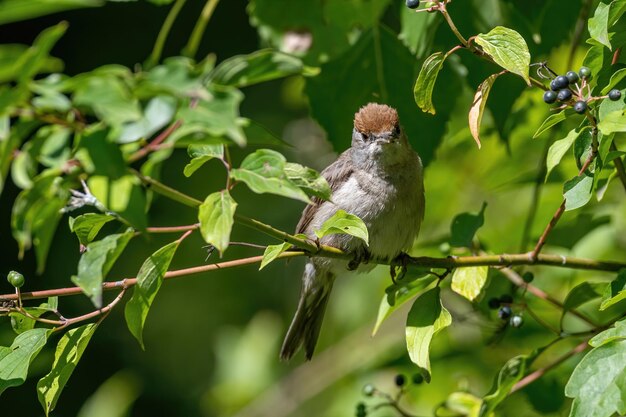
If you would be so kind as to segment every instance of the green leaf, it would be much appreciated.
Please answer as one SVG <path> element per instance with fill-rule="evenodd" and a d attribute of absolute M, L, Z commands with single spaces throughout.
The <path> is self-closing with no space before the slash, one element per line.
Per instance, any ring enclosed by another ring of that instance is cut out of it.
<path fill-rule="evenodd" d="M 36 320 L 22 314 L 18 312 L 10 312 L 9 315 L 11 319 L 11 325 L 14 331 L 18 334 L 25 332 L 34 328 L 36 324 Z M 39 307 L 22 307 L 30 316 L 37 318 L 53 309 L 43 302 Z"/>
<path fill-rule="evenodd" d="M 408 271 L 406 276 L 401 280 L 387 288 L 380 304 L 376 321 L 372 334 L 373 337 L 378 331 L 383 322 L 394 312 L 423 291 L 433 282 L 438 278 L 428 273 L 415 276 L 411 276 L 412 271 Z"/>
<path fill-rule="evenodd" d="M 66 31 L 68 26 L 67 22 L 61 22 L 56 25 L 46 29 L 40 33 L 33 43 L 33 45 L 20 58 L 19 67 L 20 65 L 20 73 L 17 80 L 19 84 L 23 84 L 29 82 L 33 77 L 39 73 L 49 60 L 48 56 L 50 51 Z M 2 13 L 0 7 L 0 14 Z"/>
<path fill-rule="evenodd" d="M 265 250 L 263 256 L 261 264 L 259 270 L 263 269 L 267 265 L 272 262 L 281 254 L 292 247 L 294 246 L 291 243 L 285 242 L 284 243 L 275 245 L 268 245 Z"/>
<path fill-rule="evenodd" d="M 200 229 L 202 236 L 206 242 L 214 246 L 222 254 L 230 244 L 230 235 L 234 220 L 234 216 L 237 204 L 227 190 L 211 193 L 205 200 L 199 208 L 198 218 L 200 223 Z"/>
<path fill-rule="evenodd" d="M 26 1 L 22 0 L 5 0 L 0 3 L 0 24 L 5 24 L 30 19 L 63 11 L 68 10 L 86 7 L 96 7 L 105 4 L 102 0 L 30 0 Z"/>
<path fill-rule="evenodd" d="M 611 77 L 609 83 L 601 90 L 601 94 L 604 95 L 608 94 L 608 92 L 614 88 L 625 76 L 626 78 L 626 68 L 624 68 L 617 70 Z"/>
<path fill-rule="evenodd" d="M 626 413 L 626 392 L 624 388 L 626 381 L 626 341 L 622 338 L 616 338 L 606 341 L 596 347 L 583 357 L 574 370 L 565 388 L 565 395 L 573 399 L 570 417 L 609 417 L 616 414 L 622 415 Z"/>
<path fill-rule="evenodd" d="M 184 168 L 183 172 L 186 177 L 190 177 L 198 169 L 205 163 L 212 159 L 217 158 L 222 159 L 224 155 L 224 145 L 190 145 L 188 148 L 188 154 L 192 159 Z"/>
<path fill-rule="evenodd" d="M 451 246 L 458 247 L 472 247 L 472 241 L 478 229 L 484 225 L 484 213 L 487 206 L 487 202 L 483 202 L 482 208 L 478 214 L 462 213 L 456 216 L 453 220 L 451 225 L 450 240 L 449 242 Z"/>
<path fill-rule="evenodd" d="M 127 221 L 135 228 L 139 230 L 143 230 L 147 227 L 146 204 L 146 195 L 139 179 L 135 175 L 129 174 L 116 178 L 108 177 L 104 175 L 93 175 L 89 177 L 87 183 L 91 191 L 100 203 L 110 211 L 115 213 Z"/>
<path fill-rule="evenodd" d="M 102 282 L 134 234 L 131 228 L 124 233 L 109 235 L 99 241 L 93 242 L 89 244 L 79 260 L 77 274 L 71 278 L 92 301 L 97 308 L 102 308 Z"/>
<path fill-rule="evenodd" d="M 566 201 L 565 207 L 565 211 L 573 210 L 581 207 L 587 204 L 590 200 L 592 195 L 593 181 L 593 176 L 589 176 L 583 173 L 583 175 L 575 177 L 564 184 L 563 195 Z"/>
<path fill-rule="evenodd" d="M 493 84 L 500 74 L 498 73 L 490 76 L 481 83 L 477 89 L 468 115 L 470 131 L 479 148 L 481 147 L 480 134 L 480 127 L 482 120 L 485 107 Z"/>
<path fill-rule="evenodd" d="M 561 328 L 565 316 L 568 312 L 590 301 L 602 296 L 602 290 L 605 288 L 606 284 L 602 283 L 597 283 L 583 282 L 572 289 L 567 295 L 563 304 L 563 309 L 561 317 Z"/>
<path fill-rule="evenodd" d="M 441 52 L 436 52 L 426 59 L 423 64 L 413 90 L 415 102 L 422 111 L 430 113 L 434 115 L 436 112 L 432 100 L 434 86 L 445 59 L 445 54 Z"/>
<path fill-rule="evenodd" d="M 88 113 L 93 114 L 110 126 L 119 128 L 124 123 L 137 121 L 141 119 L 142 115 L 138 101 L 131 93 L 127 85 L 120 78 L 110 75 L 91 75 L 79 84 L 72 98 L 74 104 L 82 108 Z"/>
<path fill-rule="evenodd" d="M 299 164 L 286 162 L 283 171 L 289 180 L 308 194 L 315 196 L 323 200 L 330 200 L 331 196 L 331 189 L 325 178 L 321 176 L 318 172 L 311 168 L 306 167 Z"/>
<path fill-rule="evenodd" d="M 578 137 L 582 131 L 576 129 L 572 129 L 565 138 L 555 141 L 550 147 L 547 154 L 546 163 L 546 174 L 545 179 L 547 180 L 549 176 L 552 171 L 560 162 L 562 158 L 567 152 Z"/>
<path fill-rule="evenodd" d="M 626 319 L 622 319 L 614 323 L 613 326 L 607 329 L 593 337 L 589 342 L 591 346 L 596 348 L 613 341 L 626 339 Z"/>
<path fill-rule="evenodd" d="M 529 75 L 530 55 L 527 44 L 522 36 L 514 30 L 501 26 L 497 26 L 486 34 L 480 34 L 476 36 L 475 42 L 482 47 L 483 51 L 491 57 L 498 65 L 507 70 L 522 77 L 530 87 L 531 86 Z"/>
<path fill-rule="evenodd" d="M 432 338 L 441 330 L 450 325 L 452 321 L 451 314 L 442 306 L 440 298 L 440 288 L 436 287 L 419 296 L 414 302 L 407 318 L 406 329 L 406 339 L 408 352 L 411 359 L 418 367 L 427 382 L 431 380 L 430 368 L 429 349 Z"/>
<path fill-rule="evenodd" d="M 122 130 L 119 136 L 115 138 L 115 141 L 122 144 L 134 142 L 142 138 L 148 138 L 167 125 L 172 119 L 175 113 L 176 107 L 176 103 L 171 97 L 163 96 L 159 96 L 150 100 L 146 106 L 141 119 L 123 125 Z"/>
<path fill-rule="evenodd" d="M 508 395 L 513 387 L 525 374 L 529 359 L 528 355 L 519 355 L 509 360 L 500 371 L 492 389 L 490 393 L 484 397 L 482 406 L 479 415 L 481 417 L 489 415 Z"/>
<path fill-rule="evenodd" d="M 536 138 L 554 126 L 562 122 L 574 112 L 570 109 L 566 109 L 554 114 L 552 114 L 547 118 L 544 121 L 536 132 L 533 136 L 533 138 Z"/>
<path fill-rule="evenodd" d="M 474 301 L 481 292 L 487 280 L 489 268 L 486 266 L 482 266 L 478 267 L 474 267 L 456 268 L 453 274 L 451 286 L 452 290 L 470 301 Z"/>
<path fill-rule="evenodd" d="M 45 328 L 36 328 L 17 335 L 10 348 L 0 347 L 0 396 L 7 388 L 20 385 L 25 382 L 30 364 L 44 346 L 47 340 L 50 330 Z"/>
<path fill-rule="evenodd" d="M 600 2 L 596 9 L 593 17 L 589 19 L 588 24 L 589 33 L 591 38 L 610 49 L 612 49 L 608 32 L 608 24 L 610 5 Z"/>
<path fill-rule="evenodd" d="M 54 408 L 66 384 L 81 358 L 98 325 L 99 324 L 91 323 L 70 330 L 60 339 L 56 348 L 54 361 L 50 372 L 38 381 L 37 386 L 37 392 L 39 401 L 43 408 L 47 417 Z"/>
<path fill-rule="evenodd" d="M 623 300 L 626 299 L 626 269 L 621 269 L 614 280 L 606 286 L 604 291 L 602 295 L 602 301 L 600 306 L 600 310 L 602 311 Z"/>
<path fill-rule="evenodd" d="M 285 77 L 298 74 L 316 75 L 320 70 L 304 66 L 301 60 L 297 57 L 280 52 L 268 49 L 264 49 L 245 55 L 240 55 L 229 58 L 220 63 L 213 71 L 210 77 L 210 81 L 216 84 L 227 86 L 244 87 Z"/>
<path fill-rule="evenodd" d="M 326 236 L 336 234 L 347 234 L 359 238 L 369 245 L 369 237 L 367 227 L 361 219 L 355 215 L 347 213 L 343 210 L 338 210 L 335 214 L 328 219 L 321 225 L 320 229 L 315 231 L 316 236 L 320 239 Z"/>
<path fill-rule="evenodd" d="M 429 50 L 435 38 L 438 27 L 443 20 L 438 13 L 416 13 L 404 5 L 401 5 L 401 30 L 398 37 L 407 48 L 415 55 L 420 58 Z"/>
<path fill-rule="evenodd" d="M 146 259 L 142 265 L 137 276 L 137 283 L 133 289 L 133 293 L 131 298 L 126 304 L 124 313 L 127 325 L 130 331 L 145 351 L 142 334 L 145 323 L 150 307 L 160 288 L 163 278 L 181 241 L 177 240 L 159 249 Z"/>
<path fill-rule="evenodd" d="M 623 110 L 619 110 L 610 113 L 600 120 L 598 124 L 598 128 L 603 135 L 609 135 L 616 132 L 626 132 L 626 116 Z"/>
<path fill-rule="evenodd" d="M 287 197 L 306 202 L 310 202 L 308 196 L 297 185 L 290 181 L 285 172 L 286 162 L 285 157 L 276 151 L 265 149 L 260 149 L 249 155 L 242 161 L 240 168 L 231 170 L 230 175 L 233 179 L 243 182 L 253 191 L 257 193 L 269 193 Z"/>
<path fill-rule="evenodd" d="M 107 214 L 87 213 L 88 214 L 81 215 L 75 218 L 69 217 L 69 226 L 71 231 L 76 234 L 81 244 L 86 246 L 94 240 L 98 233 L 105 224 L 115 219 L 113 217 Z"/>

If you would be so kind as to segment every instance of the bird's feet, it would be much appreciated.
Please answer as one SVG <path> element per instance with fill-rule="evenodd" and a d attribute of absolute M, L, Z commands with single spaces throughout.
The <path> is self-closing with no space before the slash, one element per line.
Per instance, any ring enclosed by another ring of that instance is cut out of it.
<path fill-rule="evenodd" d="M 390 268 L 390 272 L 391 278 L 394 284 L 396 284 L 398 280 L 402 280 L 406 274 L 407 270 L 407 267 L 411 260 L 411 256 L 404 252 L 402 252 L 397 256 L 395 257 L 391 263 Z M 398 277 L 396 269 L 399 265 L 400 269 L 400 273 Z"/>
<path fill-rule="evenodd" d="M 370 252 L 366 249 L 361 249 L 356 251 L 355 250 L 355 255 L 353 259 L 348 263 L 347 270 L 353 271 L 357 269 L 360 264 L 367 264 L 371 258 Z"/>

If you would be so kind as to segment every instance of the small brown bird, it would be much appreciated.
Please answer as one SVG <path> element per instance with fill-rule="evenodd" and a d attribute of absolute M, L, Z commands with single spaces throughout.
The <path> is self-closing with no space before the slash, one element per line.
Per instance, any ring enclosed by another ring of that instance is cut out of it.
<path fill-rule="evenodd" d="M 369 236 L 369 248 L 361 239 L 348 235 L 330 235 L 322 238 L 321 243 L 355 254 L 355 259 L 367 259 L 371 257 L 391 260 L 410 247 L 418 234 L 424 214 L 425 205 L 422 166 L 419 156 L 410 146 L 400 126 L 396 110 L 386 105 L 370 103 L 360 109 L 355 115 L 351 147 L 341 154 L 338 159 L 323 171 L 322 176 L 329 182 L 332 192 L 332 201 L 315 200 L 305 208 L 296 229 L 296 233 L 303 233 L 313 239 L 323 223 L 341 209 L 360 217 L 368 228 Z M 284 360 L 290 359 L 303 344 L 307 360 L 312 358 L 319 334 L 323 317 L 335 277 L 348 268 L 348 261 L 325 258 L 310 258 L 305 267 L 299 304 L 282 346 L 280 357 Z M 358 272 L 371 271 L 373 265 L 360 265 Z"/>

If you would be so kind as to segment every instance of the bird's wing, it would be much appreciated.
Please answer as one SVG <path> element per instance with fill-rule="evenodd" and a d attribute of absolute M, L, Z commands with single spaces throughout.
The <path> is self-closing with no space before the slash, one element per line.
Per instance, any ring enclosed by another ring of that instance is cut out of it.
<path fill-rule="evenodd" d="M 321 172 L 321 174 L 327 181 L 330 187 L 333 192 L 340 188 L 341 185 L 346 182 L 353 172 L 353 165 L 350 160 L 351 159 L 350 148 L 340 155 L 338 159 Z M 314 196 L 311 203 L 306 206 L 296 228 L 296 233 L 305 233 L 309 225 L 314 217 L 317 210 L 321 204 L 325 203 L 326 201 Z"/>

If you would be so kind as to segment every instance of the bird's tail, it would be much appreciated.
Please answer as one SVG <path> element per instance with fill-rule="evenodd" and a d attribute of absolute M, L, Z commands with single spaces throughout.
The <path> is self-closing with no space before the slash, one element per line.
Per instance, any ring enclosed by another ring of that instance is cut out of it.
<path fill-rule="evenodd" d="M 329 272 L 318 271 L 313 263 L 310 262 L 306 264 L 303 280 L 303 285 L 297 310 L 285 338 L 281 349 L 280 356 L 281 360 L 289 360 L 298 350 L 302 346 L 304 346 L 306 359 L 310 360 L 314 352 L 315 347 L 319 334 L 325 310 L 334 281 L 334 275 Z"/>

